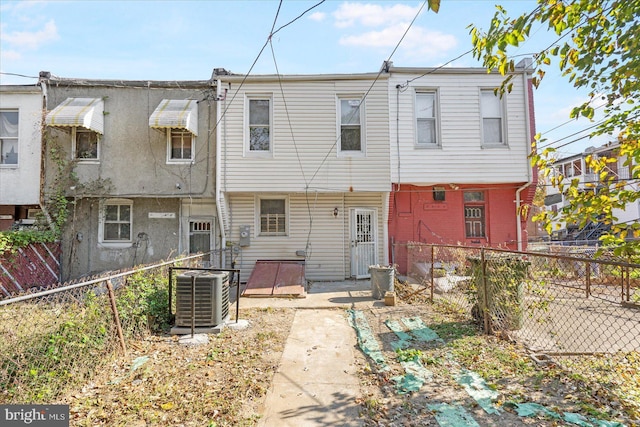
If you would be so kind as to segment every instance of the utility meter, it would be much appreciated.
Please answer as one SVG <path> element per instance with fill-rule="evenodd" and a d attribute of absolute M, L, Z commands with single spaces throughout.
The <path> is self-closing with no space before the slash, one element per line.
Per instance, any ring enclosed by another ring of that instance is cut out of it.
<path fill-rule="evenodd" d="M 243 247 L 248 246 L 250 246 L 250 226 L 248 225 L 243 225 L 241 226 L 240 227 L 240 233 L 239 246 Z"/>

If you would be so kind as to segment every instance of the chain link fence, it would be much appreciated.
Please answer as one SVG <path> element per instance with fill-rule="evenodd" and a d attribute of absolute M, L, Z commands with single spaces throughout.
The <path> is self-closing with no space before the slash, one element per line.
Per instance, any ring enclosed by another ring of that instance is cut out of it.
<path fill-rule="evenodd" d="M 52 286 L 47 289 L 15 296 L 0 300 L 0 404 L 23 403 L 43 403 L 55 401 L 56 397 L 87 382 L 95 368 L 127 352 L 127 341 L 168 327 L 172 320 L 168 304 L 168 271 L 170 267 L 201 267 L 207 264 L 208 254 L 201 254 L 137 268 L 132 271 L 107 274 Z"/>
<path fill-rule="evenodd" d="M 595 250 L 588 248 L 572 248 L 570 253 L 550 253 L 519 252 L 496 249 L 424 244 L 416 243 L 405 245 L 397 251 L 406 251 L 406 264 L 402 268 L 419 286 L 417 292 L 428 294 L 431 301 L 446 305 L 479 324 L 486 333 L 504 336 L 522 343 L 534 353 L 562 356 L 640 351 L 640 265 L 608 257 L 594 258 Z"/>

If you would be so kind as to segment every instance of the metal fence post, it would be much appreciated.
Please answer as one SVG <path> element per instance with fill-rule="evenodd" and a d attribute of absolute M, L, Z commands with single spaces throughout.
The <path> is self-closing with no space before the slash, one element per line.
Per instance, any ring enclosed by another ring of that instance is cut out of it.
<path fill-rule="evenodd" d="M 431 284 L 430 289 L 430 302 L 433 303 L 434 301 L 434 274 L 435 254 L 435 250 L 434 245 L 431 245 L 431 262 L 430 271 L 431 281 L 430 279 Z"/>
<path fill-rule="evenodd" d="M 622 302 L 626 301 L 630 301 L 630 274 L 631 272 L 629 266 L 625 266 L 623 272 L 622 277 L 623 277 L 622 298 Z M 625 283 L 626 285 L 626 300 L 625 297 Z M 625 271 L 626 273 L 626 281 L 625 278 Z"/>
<path fill-rule="evenodd" d="M 481 260 L 483 295 L 483 310 L 484 328 L 484 332 L 489 335 L 491 332 L 489 312 L 489 305 L 488 290 L 486 274 L 486 266 L 485 251 L 483 247 L 480 252 Z"/>
<path fill-rule="evenodd" d="M 586 265 L 585 269 L 586 275 L 586 298 L 589 298 L 591 289 L 591 263 L 587 261 L 585 261 L 585 265 Z"/>
<path fill-rule="evenodd" d="M 195 292 L 196 278 L 195 273 L 193 276 L 192 274 L 191 287 L 191 335 L 192 339 L 194 337 L 195 323 Z"/>
<path fill-rule="evenodd" d="M 116 304 L 115 296 L 112 285 L 110 280 L 106 280 L 106 285 L 108 292 L 115 324 L 120 343 L 125 357 L 127 357 L 127 351 L 120 320 Z"/>

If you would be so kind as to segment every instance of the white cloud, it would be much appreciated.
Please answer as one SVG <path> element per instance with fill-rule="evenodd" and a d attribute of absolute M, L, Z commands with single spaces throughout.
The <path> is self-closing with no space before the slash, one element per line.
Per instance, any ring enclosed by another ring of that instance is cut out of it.
<path fill-rule="evenodd" d="M 409 30 L 401 45 L 404 51 L 411 51 L 415 54 L 420 55 L 431 55 L 440 54 L 448 51 L 457 45 L 457 41 L 454 36 L 435 31 L 431 31 L 421 27 L 413 27 Z M 392 26 L 387 27 L 379 31 L 372 31 L 359 35 L 347 36 L 340 38 L 340 44 L 350 46 L 355 46 L 381 48 L 386 48 L 393 47 L 399 42 L 409 23 L 399 23 Z"/>
<path fill-rule="evenodd" d="M 320 12 L 316 12 L 309 15 L 309 19 L 320 22 L 324 20 L 326 17 L 326 13 Z"/>
<path fill-rule="evenodd" d="M 43 29 L 36 31 L 14 31 L 10 33 L 2 32 L 2 38 L 4 42 L 17 48 L 29 49 L 34 50 L 45 44 L 59 39 L 57 28 L 54 21 L 52 20 L 45 24 Z"/>
<path fill-rule="evenodd" d="M 358 24 L 371 27 L 374 26 L 381 26 L 392 25 L 404 21 L 410 21 L 416 14 L 419 8 L 400 4 L 395 4 L 391 6 L 384 6 L 379 4 L 353 3 L 346 2 L 340 5 L 338 9 L 333 14 L 336 21 L 335 25 L 340 28 L 350 27 Z"/>
<path fill-rule="evenodd" d="M 3 63 L 6 63 L 6 61 L 17 60 L 21 58 L 22 57 L 20 53 L 16 51 L 12 50 L 3 50 L 0 55 Z"/>

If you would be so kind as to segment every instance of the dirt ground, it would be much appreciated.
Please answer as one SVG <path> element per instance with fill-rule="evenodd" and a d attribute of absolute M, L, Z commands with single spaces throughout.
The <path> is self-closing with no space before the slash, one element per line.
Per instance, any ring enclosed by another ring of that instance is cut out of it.
<path fill-rule="evenodd" d="M 530 358 L 525 349 L 509 341 L 481 335 L 477 326 L 445 308 L 425 303 L 419 296 L 404 294 L 396 306 L 372 308 L 363 312 L 390 369 L 382 372 L 363 352 L 358 352 L 361 421 L 364 426 L 438 426 L 434 413 L 427 405 L 442 402 L 463 406 L 481 426 L 506 425 L 510 426 L 527 425 L 545 426 L 568 425 L 564 422 L 541 417 L 519 417 L 508 402 L 536 402 L 560 413 L 571 412 L 599 419 L 622 421 L 628 426 L 640 425 L 640 394 L 628 382 L 640 384 L 640 357 L 629 361 L 619 377 L 606 377 L 607 365 L 595 364 L 590 367 L 594 373 L 601 369 L 603 378 L 585 374 L 585 368 L 569 371 L 553 361 L 540 366 Z M 124 426 L 131 427 L 154 426 L 254 426 L 260 417 L 265 396 L 278 365 L 294 316 L 294 309 L 243 309 L 239 318 L 249 320 L 250 326 L 243 330 L 224 329 L 219 335 L 209 335 L 209 343 L 201 346 L 185 346 L 178 343 L 177 336 L 155 335 L 129 343 L 129 355 L 105 362 L 104 367 L 83 389 L 70 392 L 60 401 L 71 406 L 71 426 Z M 392 379 L 404 371 L 390 342 L 398 340 L 385 324 L 387 320 L 400 320 L 408 317 L 419 317 L 443 339 L 438 342 L 416 342 L 411 349 L 425 367 L 433 373 L 432 379 L 416 392 L 399 394 Z M 463 367 L 477 373 L 500 395 L 495 403 L 501 412 L 497 415 L 487 414 L 455 380 L 454 375 Z"/>

